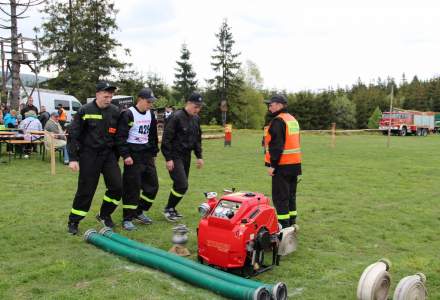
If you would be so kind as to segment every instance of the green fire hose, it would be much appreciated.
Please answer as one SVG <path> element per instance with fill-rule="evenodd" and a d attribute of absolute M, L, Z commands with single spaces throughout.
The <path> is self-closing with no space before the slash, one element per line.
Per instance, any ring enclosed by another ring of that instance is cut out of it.
<path fill-rule="evenodd" d="M 279 282 L 273 285 L 263 283 L 256 281 L 243 278 L 239 276 L 222 271 L 196 262 L 156 248 L 151 247 L 136 241 L 127 238 L 114 232 L 109 228 L 104 227 L 98 232 L 101 234 L 111 239 L 112 240 L 130 247 L 156 255 L 188 267 L 203 273 L 232 283 L 251 288 L 255 288 L 264 287 L 270 292 L 272 297 L 277 300 L 283 300 L 287 299 L 287 288 L 285 284 L 281 282 Z"/>
<path fill-rule="evenodd" d="M 137 263 L 161 270 L 180 279 L 190 283 L 210 290 L 216 293 L 231 299 L 246 300 L 270 300 L 270 294 L 265 287 L 252 288 L 241 286 L 195 270 L 189 267 L 180 264 L 176 266 L 173 262 L 168 259 L 147 252 L 132 248 L 114 241 L 107 237 L 99 234 L 93 229 L 88 229 L 84 235 L 84 239 L 88 242 L 106 251 L 125 257 L 130 260 Z"/>

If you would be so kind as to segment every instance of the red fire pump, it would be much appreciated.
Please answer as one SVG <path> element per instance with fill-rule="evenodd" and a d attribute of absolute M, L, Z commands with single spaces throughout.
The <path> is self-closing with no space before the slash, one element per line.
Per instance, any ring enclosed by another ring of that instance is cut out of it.
<path fill-rule="evenodd" d="M 244 276 L 253 276 L 270 269 L 279 262 L 278 250 L 279 238 L 278 240 L 279 227 L 275 210 L 270 204 L 270 199 L 261 193 L 243 192 L 237 192 L 226 194 L 218 201 L 216 192 L 205 193 L 207 200 L 198 207 L 202 217 L 197 230 L 198 238 L 198 257 L 200 262 Z M 265 264 L 264 254 L 269 252 L 273 253 L 270 264 Z"/>

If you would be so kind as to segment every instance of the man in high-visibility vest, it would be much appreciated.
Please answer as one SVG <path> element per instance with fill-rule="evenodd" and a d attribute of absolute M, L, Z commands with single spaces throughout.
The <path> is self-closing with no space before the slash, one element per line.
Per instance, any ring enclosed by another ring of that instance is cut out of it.
<path fill-rule="evenodd" d="M 63 130 L 65 130 L 65 125 L 67 121 L 67 115 L 64 109 L 62 104 L 60 102 L 57 107 L 59 118 L 59 122 Z"/>
<path fill-rule="evenodd" d="M 300 129 L 297 120 L 287 112 L 287 101 L 285 97 L 281 95 L 273 95 L 270 100 L 266 100 L 272 119 L 268 126 L 265 127 L 264 134 L 265 158 L 265 164 L 268 168 L 268 175 L 272 177 L 272 200 L 277 212 L 277 219 L 284 229 L 296 223 L 297 210 L 296 207 L 296 192 L 298 176 L 301 176 L 301 159 L 300 136 Z"/>

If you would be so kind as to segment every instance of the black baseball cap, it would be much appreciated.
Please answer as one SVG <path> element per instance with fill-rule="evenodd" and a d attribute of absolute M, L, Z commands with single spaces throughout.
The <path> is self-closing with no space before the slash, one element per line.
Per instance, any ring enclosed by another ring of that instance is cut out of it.
<path fill-rule="evenodd" d="M 203 102 L 203 100 L 201 94 L 197 92 L 194 92 L 188 97 L 187 102 L 192 102 L 196 104 L 200 104 L 200 106 Z"/>
<path fill-rule="evenodd" d="M 138 94 L 138 97 L 141 98 L 152 101 L 155 101 L 157 99 L 154 95 L 153 91 L 149 88 L 144 88 L 140 90 Z"/>
<path fill-rule="evenodd" d="M 267 104 L 274 103 L 288 104 L 287 103 L 287 99 L 282 95 L 274 95 L 268 100 L 263 101 Z"/>
<path fill-rule="evenodd" d="M 117 87 L 113 85 L 106 81 L 101 81 L 96 84 L 96 92 L 102 91 L 106 91 L 113 92 L 117 89 Z"/>

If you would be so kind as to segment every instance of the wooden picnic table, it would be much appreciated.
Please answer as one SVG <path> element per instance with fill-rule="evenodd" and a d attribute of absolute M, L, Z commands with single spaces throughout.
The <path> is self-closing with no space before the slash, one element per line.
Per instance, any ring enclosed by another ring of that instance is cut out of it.
<path fill-rule="evenodd" d="M 30 145 L 41 144 L 44 142 L 39 140 L 33 141 L 20 139 L 13 139 L 11 140 L 6 140 L 5 142 L 8 144 L 18 146 L 20 147 L 19 158 L 22 158 L 23 152 L 23 146 L 26 145 Z M 11 155 L 9 155 L 9 163 L 11 160 Z M 16 155 L 16 151 L 14 151 L 14 158 Z"/>
<path fill-rule="evenodd" d="M 28 133 L 34 135 L 44 135 L 45 133 L 45 132 L 43 129 L 42 131 L 38 130 L 29 130 Z"/>
<path fill-rule="evenodd" d="M 0 132 L 3 131 L 22 131 L 22 129 L 18 128 L 0 128 Z"/>
<path fill-rule="evenodd" d="M 0 131 L 0 136 L 7 136 L 16 135 L 16 132 L 4 131 Z"/>

